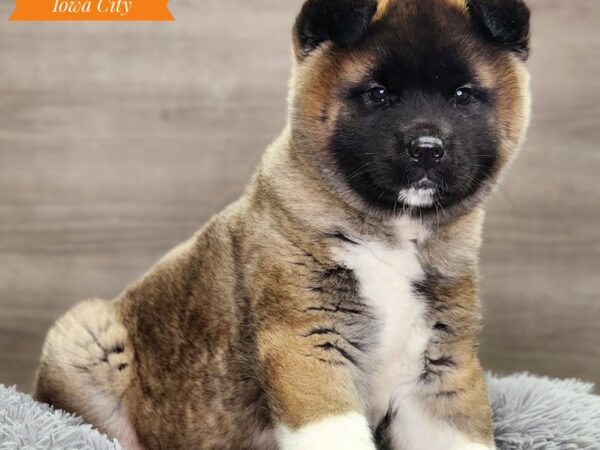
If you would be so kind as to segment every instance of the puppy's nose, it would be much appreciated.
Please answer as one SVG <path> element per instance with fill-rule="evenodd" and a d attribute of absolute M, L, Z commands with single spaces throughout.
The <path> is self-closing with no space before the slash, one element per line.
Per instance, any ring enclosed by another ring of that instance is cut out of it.
<path fill-rule="evenodd" d="M 445 155 L 445 149 L 444 142 L 439 138 L 432 136 L 421 136 L 411 141 L 408 147 L 408 153 L 413 160 L 418 161 L 425 161 L 431 159 L 438 163 Z"/>

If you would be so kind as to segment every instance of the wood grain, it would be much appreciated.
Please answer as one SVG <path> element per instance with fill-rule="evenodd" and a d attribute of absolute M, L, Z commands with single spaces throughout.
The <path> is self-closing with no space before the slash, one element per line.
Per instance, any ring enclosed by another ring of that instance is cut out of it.
<path fill-rule="evenodd" d="M 239 195 L 265 148 L 284 126 L 286 85 L 290 69 L 290 29 L 302 0 L 201 0 L 179 0 L 170 4 L 176 23 L 4 23 L 0 28 L 0 317 L 0 382 L 29 390 L 43 338 L 52 321 L 81 298 L 113 296 L 171 247 L 193 233 L 207 218 Z M 526 149 L 490 205 L 483 256 L 483 294 L 486 312 L 482 352 L 486 366 L 502 373 L 521 369 L 555 376 L 577 376 L 600 383 L 600 189 L 597 174 L 600 169 L 600 29 L 600 4 L 595 0 L 530 0 L 534 15 L 534 51 L 531 61 L 535 98 L 534 122 Z M 13 2 L 0 2 L 0 18 L 9 16 Z"/>

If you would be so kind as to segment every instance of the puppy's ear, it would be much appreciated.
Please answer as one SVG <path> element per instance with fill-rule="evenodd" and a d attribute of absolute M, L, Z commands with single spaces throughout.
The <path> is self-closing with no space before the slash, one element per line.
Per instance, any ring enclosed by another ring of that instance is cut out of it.
<path fill-rule="evenodd" d="M 297 59 L 301 60 L 322 43 L 328 41 L 343 47 L 351 47 L 360 41 L 366 34 L 372 19 L 377 9 L 377 0 L 308 0 L 304 5 L 294 27 L 294 48 Z"/>
<path fill-rule="evenodd" d="M 530 47 L 530 12 L 523 0 L 467 0 L 468 9 L 472 18 L 485 37 L 502 46 L 515 52 L 524 60 L 528 58 Z"/>

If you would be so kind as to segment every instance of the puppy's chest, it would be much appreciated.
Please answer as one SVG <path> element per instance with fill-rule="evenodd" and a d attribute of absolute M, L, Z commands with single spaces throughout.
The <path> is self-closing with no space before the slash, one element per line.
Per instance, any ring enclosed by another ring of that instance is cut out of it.
<path fill-rule="evenodd" d="M 409 230 L 400 235 L 398 240 L 392 244 L 378 241 L 364 241 L 354 245 L 347 245 L 337 251 L 337 259 L 346 267 L 352 270 L 358 284 L 358 291 L 361 301 L 365 303 L 373 313 L 375 323 L 376 337 L 373 348 L 369 348 L 367 357 L 372 367 L 369 373 L 369 407 L 374 418 L 379 418 L 386 413 L 390 405 L 398 401 L 413 391 L 423 370 L 424 355 L 432 334 L 427 322 L 427 302 L 418 295 L 414 284 L 424 280 L 424 272 L 418 258 L 417 241 L 423 237 L 418 232 Z"/>

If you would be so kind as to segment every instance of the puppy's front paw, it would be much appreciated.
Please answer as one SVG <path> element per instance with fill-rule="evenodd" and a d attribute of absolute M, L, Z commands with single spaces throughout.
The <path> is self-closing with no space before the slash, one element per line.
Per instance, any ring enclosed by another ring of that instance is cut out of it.
<path fill-rule="evenodd" d="M 371 430 L 365 417 L 355 412 L 339 416 L 326 418 L 322 420 L 294 430 L 284 426 L 279 426 L 276 431 L 277 439 L 282 450 L 376 450 L 373 439 Z"/>

